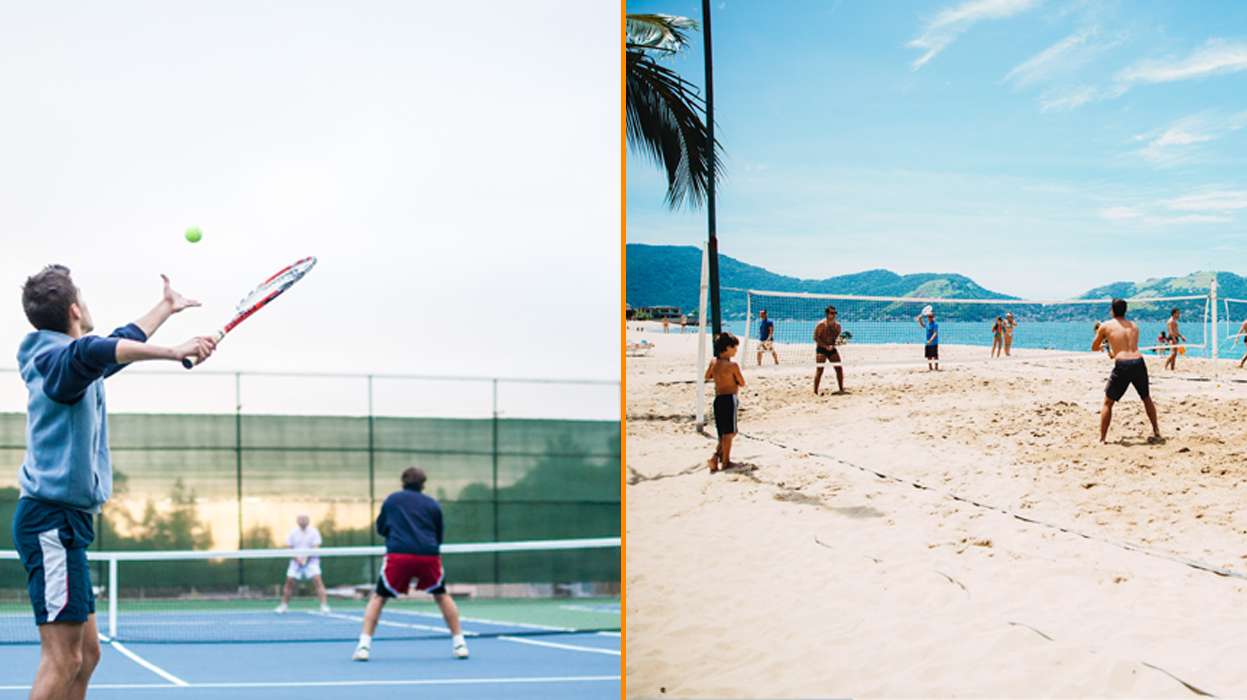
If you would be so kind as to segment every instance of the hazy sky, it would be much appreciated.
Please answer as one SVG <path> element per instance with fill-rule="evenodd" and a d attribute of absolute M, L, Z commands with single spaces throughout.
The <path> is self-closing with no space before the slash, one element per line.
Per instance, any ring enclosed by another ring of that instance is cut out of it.
<path fill-rule="evenodd" d="M 14 367 L 17 344 L 30 329 L 20 307 L 19 288 L 26 276 L 52 261 L 69 265 L 103 332 L 139 316 L 159 299 L 161 271 L 205 306 L 176 317 L 153 339 L 168 345 L 221 326 L 241 296 L 270 273 L 304 255 L 318 255 L 319 266 L 292 291 L 233 332 L 206 368 L 617 378 L 619 345 L 619 7 L 611 3 L 535 0 L 529 2 L 201 3 L 131 2 L 85 4 L 5 3 L 0 13 L 0 154 L 0 276 L 11 302 L 0 306 L 0 367 Z M 188 226 L 202 227 L 203 241 L 193 246 L 181 237 Z M 14 390 L 10 376 L 0 375 L 6 394 Z"/>
<path fill-rule="evenodd" d="M 875 268 L 962 273 L 999 292 L 1042 297 L 1071 296 L 1103 283 L 1217 269 L 1247 274 L 1247 174 L 1247 4 L 1239 2 L 1016 0 L 893 2 L 717 0 L 713 19 L 718 137 L 726 152 L 726 171 L 719 198 L 720 251 L 780 273 L 817 278 Z M 663 182 L 656 168 L 638 157 L 628 156 L 628 241 L 689 244 L 705 239 L 705 214 L 671 214 L 662 207 Z M 628 12 L 663 12 L 701 18 L 696 0 L 629 1 Z M 703 77 L 700 32 L 687 52 L 669 64 L 700 85 Z"/>

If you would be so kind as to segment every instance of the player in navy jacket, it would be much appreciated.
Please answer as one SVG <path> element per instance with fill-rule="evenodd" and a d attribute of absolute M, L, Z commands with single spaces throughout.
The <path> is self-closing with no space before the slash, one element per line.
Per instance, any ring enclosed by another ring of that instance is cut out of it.
<path fill-rule="evenodd" d="M 403 490 L 390 494 L 384 501 L 376 522 L 376 530 L 386 541 L 386 555 L 377 586 L 368 603 L 359 642 L 353 656 L 356 661 L 369 660 L 372 637 L 386 601 L 406 593 L 411 586 L 431 594 L 439 607 L 452 636 L 452 652 L 456 658 L 467 659 L 469 652 L 460 625 L 458 609 L 446 590 L 440 552 L 444 532 L 442 511 L 437 501 L 422 492 L 427 478 L 423 470 L 410 466 L 401 475 Z"/>

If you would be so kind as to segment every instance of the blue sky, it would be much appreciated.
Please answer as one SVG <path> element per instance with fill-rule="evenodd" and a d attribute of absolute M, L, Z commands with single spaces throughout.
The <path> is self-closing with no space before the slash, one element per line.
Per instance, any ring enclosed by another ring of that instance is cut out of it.
<path fill-rule="evenodd" d="M 192 4 L 141 1 L 65 9 L 36 2 L 0 5 L 0 84 L 7 99 L 0 119 L 0 287 L 9 295 L 0 307 L 0 370 L 15 366 L 15 348 L 30 328 L 18 301 L 21 282 L 50 261 L 68 265 L 104 332 L 139 316 L 159 298 L 162 271 L 181 291 L 205 304 L 171 319 L 155 340 L 172 344 L 225 324 L 240 297 L 277 269 L 305 255 L 318 255 L 319 265 L 297 289 L 234 331 L 205 369 L 613 378 L 618 373 L 619 323 L 606 310 L 619 306 L 620 63 L 618 6 L 560 0 L 513 3 L 368 2 L 366 10 L 342 2 L 234 1 Z M 14 374 L 0 372 L 0 410 L 24 400 L 25 391 Z M 113 391 L 112 403 L 144 395 L 143 411 L 172 392 L 154 383 L 155 391 Z M 445 383 L 409 390 L 447 403 L 468 389 Z M 561 37 L 558 42 L 534 41 L 529 30 L 535 24 Z M 192 246 L 181 235 L 188 226 L 201 226 L 205 238 Z M 596 404 L 618 415 L 617 388 Z M 303 399 L 288 391 L 283 411 L 303 406 Z"/>
<path fill-rule="evenodd" d="M 726 171 L 719 190 L 718 225 L 721 252 L 781 273 L 816 278 L 875 268 L 962 273 L 997 291 L 1036 297 L 1071 296 L 1103 283 L 1218 269 L 1247 275 L 1247 59 L 1247 2 L 1086 2 L 1078 0 L 978 0 L 943 2 L 892 2 L 716 0 L 714 9 L 717 135 L 726 152 Z M 696 244 L 705 238 L 705 211 L 672 213 L 663 206 L 664 181 L 657 167 L 630 153 L 627 159 L 627 237 L 630 242 Z M 628 2 L 628 12 L 661 12 L 700 19 L 700 1 Z M 686 77 L 702 84 L 701 33 L 695 33 L 691 49 L 669 63 Z"/>

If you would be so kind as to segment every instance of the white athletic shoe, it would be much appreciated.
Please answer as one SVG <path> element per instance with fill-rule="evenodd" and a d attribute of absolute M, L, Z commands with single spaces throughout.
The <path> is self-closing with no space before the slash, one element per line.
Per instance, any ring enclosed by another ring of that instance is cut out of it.
<path fill-rule="evenodd" d="M 352 656 L 352 660 L 357 661 L 364 662 L 369 660 L 370 652 L 370 648 L 366 646 L 357 646 Z"/>
<path fill-rule="evenodd" d="M 326 604 L 320 606 L 320 612 L 323 613 L 330 613 L 331 611 L 330 607 Z"/>
<path fill-rule="evenodd" d="M 275 612 L 278 614 L 283 614 L 287 612 L 288 608 L 287 603 L 281 603 L 276 607 Z"/>
<path fill-rule="evenodd" d="M 458 642 L 453 645 L 452 650 L 455 657 L 459 659 L 467 659 L 469 656 L 469 651 L 466 642 Z"/>

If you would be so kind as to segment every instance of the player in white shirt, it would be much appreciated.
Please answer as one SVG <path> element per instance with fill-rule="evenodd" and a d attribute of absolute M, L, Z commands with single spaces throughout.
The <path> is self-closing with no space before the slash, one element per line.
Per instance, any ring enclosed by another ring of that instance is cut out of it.
<path fill-rule="evenodd" d="M 291 559 L 289 564 L 281 602 L 276 609 L 277 614 L 285 613 L 288 608 L 288 603 L 299 580 L 312 580 L 320 602 L 320 610 L 324 613 L 331 612 L 327 602 L 327 594 L 321 576 L 319 556 L 298 556 Z M 297 520 L 297 527 L 292 530 L 287 538 L 286 545 L 294 549 L 308 549 L 320 547 L 323 541 L 318 530 L 310 525 L 310 518 L 306 515 L 298 515 Z"/>

